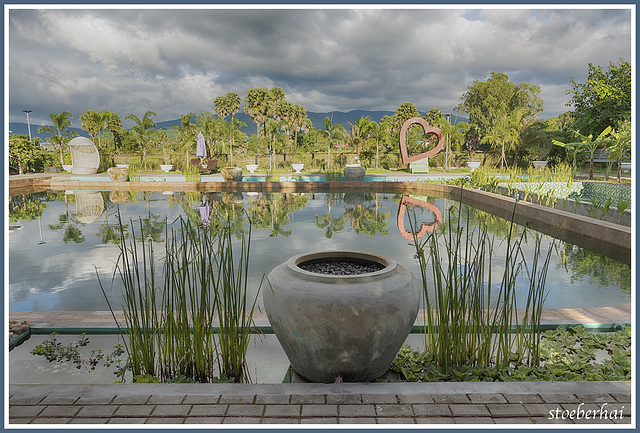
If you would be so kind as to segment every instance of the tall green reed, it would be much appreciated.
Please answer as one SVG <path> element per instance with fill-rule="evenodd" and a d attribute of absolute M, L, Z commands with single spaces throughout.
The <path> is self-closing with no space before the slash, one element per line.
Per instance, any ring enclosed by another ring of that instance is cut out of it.
<path fill-rule="evenodd" d="M 126 241 L 124 226 L 120 223 L 121 240 L 120 251 L 114 274 L 119 274 L 123 284 L 124 303 L 122 307 L 127 340 L 124 345 L 129 357 L 128 364 L 134 377 L 141 375 L 152 375 L 164 380 L 182 376 L 201 382 L 216 381 L 215 372 L 217 366 L 220 379 L 241 382 L 249 379 L 246 369 L 246 353 L 253 330 L 253 313 L 256 306 L 260 287 L 252 300 L 248 296 L 247 280 L 249 265 L 250 229 L 247 237 L 242 237 L 239 257 L 235 257 L 229 224 L 219 227 L 212 224 L 205 227 L 197 226 L 179 217 L 178 228 L 167 229 L 161 277 L 157 276 L 156 261 L 152 241 L 135 235 L 132 223 L 130 242 Z M 120 327 L 108 297 L 98 275 L 100 286 L 115 321 Z M 144 226 L 140 221 L 141 233 Z"/>
<path fill-rule="evenodd" d="M 512 217 L 505 243 L 506 251 L 502 276 L 495 284 L 493 275 L 495 238 L 489 236 L 485 226 L 472 230 L 469 225 L 462 226 L 463 217 L 448 218 L 448 229 L 443 233 L 434 232 L 422 240 L 414 239 L 423 288 L 424 316 L 423 334 L 425 350 L 431 353 L 436 363 L 442 367 L 467 365 L 472 366 L 506 365 L 522 362 L 534 364 L 539 362 L 538 348 L 541 316 L 545 295 L 546 277 L 552 246 L 544 257 L 541 250 L 541 238 L 536 234 L 534 241 L 533 257 L 527 257 L 523 247 L 527 234 L 526 228 L 518 237 Z M 517 316 L 516 283 L 518 278 L 523 272 L 528 280 L 528 297 L 521 317 Z M 429 268 L 433 278 L 434 288 L 431 294 L 428 285 Z M 417 226 L 414 214 L 410 214 L 410 222 L 413 228 Z M 453 224 L 454 219 L 458 221 L 457 226 Z M 450 214 L 456 210 L 449 208 Z"/>

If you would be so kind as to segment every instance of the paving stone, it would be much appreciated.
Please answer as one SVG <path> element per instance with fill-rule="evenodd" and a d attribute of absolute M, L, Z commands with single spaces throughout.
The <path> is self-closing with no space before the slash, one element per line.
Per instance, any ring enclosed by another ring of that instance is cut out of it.
<path fill-rule="evenodd" d="M 487 404 L 486 406 L 490 413 L 494 417 L 522 417 L 520 416 L 528 417 L 528 413 L 524 406 L 520 404 Z"/>
<path fill-rule="evenodd" d="M 436 394 L 431 396 L 434 403 L 454 404 L 461 403 L 469 403 L 470 401 L 467 396 L 468 395 L 462 394 Z"/>
<path fill-rule="evenodd" d="M 273 417 L 271 418 L 262 418 L 261 421 L 262 424 L 299 424 L 299 418 L 297 417 Z"/>
<path fill-rule="evenodd" d="M 53 418 L 43 417 L 41 418 L 39 417 L 34 419 L 30 425 L 37 424 L 67 424 L 74 418 Z"/>
<path fill-rule="evenodd" d="M 540 394 L 540 396 L 545 403 L 559 403 L 557 404 L 566 403 L 580 403 L 580 401 L 575 395 L 571 394 Z"/>
<path fill-rule="evenodd" d="M 75 396 L 47 396 L 41 401 L 40 405 L 73 405 L 79 397 Z"/>
<path fill-rule="evenodd" d="M 444 417 L 453 415 L 452 414 L 448 404 L 413 404 L 412 406 L 415 416 L 426 417 Z"/>
<path fill-rule="evenodd" d="M 454 423 L 457 424 L 494 424 L 494 422 L 492 418 L 488 417 L 454 417 Z"/>
<path fill-rule="evenodd" d="M 411 405 L 407 404 L 389 404 L 385 405 L 375 405 L 376 413 L 378 417 L 405 417 L 407 416 L 412 417 L 413 413 Z"/>
<path fill-rule="evenodd" d="M 226 413 L 228 405 L 221 405 L 215 404 L 213 405 L 193 405 L 189 414 L 190 417 L 211 417 L 224 416 Z"/>
<path fill-rule="evenodd" d="M 226 416 L 229 417 L 259 417 L 263 415 L 264 409 L 264 405 L 248 405 L 230 404 L 227 411 Z"/>
<path fill-rule="evenodd" d="M 631 395 L 627 393 L 612 393 L 611 395 L 614 397 L 617 402 L 624 403 L 631 403 Z"/>
<path fill-rule="evenodd" d="M 43 411 L 38 415 L 41 417 L 67 417 L 71 418 L 75 416 L 81 408 L 79 406 L 75 406 L 67 405 L 65 406 L 61 405 L 59 406 L 46 406 Z"/>
<path fill-rule="evenodd" d="M 341 417 L 337 420 L 339 424 L 376 424 L 376 419 L 374 418 L 360 417 Z"/>
<path fill-rule="evenodd" d="M 338 406 L 326 404 L 327 405 L 302 405 L 301 410 L 301 416 L 306 417 L 338 417 Z"/>
<path fill-rule="evenodd" d="M 493 403 L 507 403 L 506 399 L 500 394 L 468 394 L 467 396 L 472 403 L 478 403 L 482 404 Z"/>
<path fill-rule="evenodd" d="M 147 418 L 146 417 L 142 418 L 121 418 L 115 417 L 117 418 L 110 418 L 107 424 L 145 424 L 147 420 Z"/>
<path fill-rule="evenodd" d="M 415 424 L 415 422 L 412 417 L 405 418 L 401 418 L 393 417 L 395 418 L 378 417 L 377 419 L 377 423 L 380 424 Z"/>
<path fill-rule="evenodd" d="M 397 399 L 399 403 L 407 403 L 420 404 L 418 403 L 430 404 L 435 403 L 431 395 L 425 394 L 406 394 L 404 395 L 397 395 Z"/>
<path fill-rule="evenodd" d="M 41 413 L 44 408 L 43 406 L 9 406 L 9 418 L 13 418 L 34 417 Z"/>
<path fill-rule="evenodd" d="M 301 412 L 300 405 L 266 405 L 265 408 L 264 417 L 299 417 Z"/>
<path fill-rule="evenodd" d="M 252 404 L 255 398 L 255 395 L 249 394 L 251 395 L 221 395 L 220 398 L 219 403 L 240 404 Z"/>
<path fill-rule="evenodd" d="M 146 422 L 146 424 L 182 424 L 185 422 L 185 418 L 175 417 L 176 418 L 170 417 L 166 417 L 156 418 L 150 417 Z"/>
<path fill-rule="evenodd" d="M 21 425 L 28 424 L 32 422 L 34 418 L 33 417 L 30 417 L 26 418 L 10 418 L 9 420 L 9 424 L 12 425 Z"/>
<path fill-rule="evenodd" d="M 117 406 L 111 405 L 88 405 L 86 406 L 82 406 L 76 417 L 83 418 L 107 418 L 113 415 L 117 408 Z"/>
<path fill-rule="evenodd" d="M 151 395 L 144 395 L 118 396 L 116 395 L 111 404 L 122 405 L 129 405 L 127 404 L 136 405 L 145 404 L 151 397 Z"/>
<path fill-rule="evenodd" d="M 598 394 L 579 394 L 577 397 L 580 402 L 587 403 L 602 403 L 606 402 L 611 403 L 617 403 L 617 400 L 612 396 L 608 394 L 604 393 L 600 393 Z"/>
<path fill-rule="evenodd" d="M 221 424 L 223 421 L 224 417 L 190 417 L 185 420 L 185 424 Z"/>
<path fill-rule="evenodd" d="M 362 403 L 367 404 L 397 404 L 398 402 L 396 395 L 392 394 L 362 394 Z M 403 403 L 411 403 L 409 402 L 400 402 Z"/>
<path fill-rule="evenodd" d="M 286 394 L 263 394 L 261 395 L 257 395 L 255 401 L 256 404 L 290 404 L 290 396 Z"/>
<path fill-rule="evenodd" d="M 336 394 L 338 395 L 326 394 L 326 403 L 329 404 L 362 404 L 362 398 L 360 394 Z"/>
<path fill-rule="evenodd" d="M 21 397 L 11 396 L 9 399 L 9 404 L 12 405 L 37 405 L 46 397 L 42 396 L 39 396 Z"/>
<path fill-rule="evenodd" d="M 543 403 L 543 401 L 538 394 L 503 394 L 503 398 L 504 397 L 508 403 Z"/>
<path fill-rule="evenodd" d="M 445 417 L 430 417 L 426 418 L 420 417 L 416 417 L 416 423 L 419 424 L 453 424 L 454 422 L 453 418 Z"/>
<path fill-rule="evenodd" d="M 550 417 L 550 411 L 555 411 L 556 408 L 560 408 L 562 410 L 562 406 L 555 404 L 529 404 L 525 403 L 524 406 L 528 413 L 533 417 Z"/>
<path fill-rule="evenodd" d="M 150 405 L 122 405 L 124 406 L 119 406 L 114 414 L 115 417 L 130 417 L 134 418 L 139 417 L 148 417 L 156 406 Z"/>
<path fill-rule="evenodd" d="M 449 407 L 454 417 L 471 417 L 490 416 L 488 409 L 484 405 L 474 404 L 450 404 Z"/>
<path fill-rule="evenodd" d="M 221 395 L 186 395 L 183 400 L 181 404 L 205 405 L 209 405 L 218 403 Z"/>
<path fill-rule="evenodd" d="M 186 396 L 183 395 L 153 395 L 146 404 L 157 404 L 162 405 L 181 404 Z"/>
<path fill-rule="evenodd" d="M 291 394 L 290 404 L 325 404 L 326 400 L 324 394 L 314 394 L 308 395 L 300 394 L 302 395 L 295 394 Z"/>
<path fill-rule="evenodd" d="M 153 417 L 186 417 L 189 413 L 191 407 L 188 405 L 179 405 L 157 405 L 151 415 Z"/>
<path fill-rule="evenodd" d="M 333 418 L 327 417 L 325 418 L 301 418 L 300 421 L 301 424 L 338 424 L 338 418 Z"/>
<path fill-rule="evenodd" d="M 533 422 L 532 418 L 527 417 L 523 417 L 511 418 L 506 417 L 504 418 L 493 418 L 495 424 L 532 424 Z"/>
<path fill-rule="evenodd" d="M 115 396 L 80 396 L 74 405 L 105 405 L 110 404 L 114 397 Z"/>
<path fill-rule="evenodd" d="M 338 409 L 340 417 L 375 417 L 375 407 L 372 405 L 339 405 Z"/>
<path fill-rule="evenodd" d="M 69 424 L 105 424 L 109 422 L 109 417 L 104 417 L 106 418 L 74 418 L 70 420 Z"/>
<path fill-rule="evenodd" d="M 260 424 L 260 418 L 258 417 L 225 417 L 222 423 L 225 424 Z"/>

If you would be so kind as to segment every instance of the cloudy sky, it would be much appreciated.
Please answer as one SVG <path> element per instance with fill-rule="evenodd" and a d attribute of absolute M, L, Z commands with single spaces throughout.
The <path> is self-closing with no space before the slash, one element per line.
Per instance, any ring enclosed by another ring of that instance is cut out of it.
<path fill-rule="evenodd" d="M 141 117 L 148 109 L 157 112 L 156 122 L 175 119 L 188 112 L 213 111 L 213 98 L 234 91 L 244 99 L 247 88 L 280 86 L 290 102 L 303 105 L 308 111 L 394 110 L 404 101 L 414 102 L 422 114 L 434 106 L 448 113 L 459 103 L 459 98 L 474 80 L 486 80 L 492 71 L 503 72 L 515 83 L 525 82 L 541 86 L 545 109 L 542 119 L 567 111 L 565 91 L 570 88 L 570 76 L 584 82 L 589 62 L 606 67 L 610 61 L 631 60 L 632 40 L 635 36 L 630 9 L 559 9 L 553 8 L 521 9 L 507 6 L 466 9 L 448 7 L 444 9 L 391 9 L 384 6 L 341 9 L 308 9 L 304 6 L 287 9 L 168 9 L 161 9 L 10 9 L 8 31 L 8 109 L 10 121 L 27 121 L 23 110 L 30 109 L 32 126 L 48 121 L 50 113 L 67 110 L 74 114 L 73 126 L 79 127 L 79 116 L 88 109 L 113 111 L 123 118 L 131 112 Z"/>

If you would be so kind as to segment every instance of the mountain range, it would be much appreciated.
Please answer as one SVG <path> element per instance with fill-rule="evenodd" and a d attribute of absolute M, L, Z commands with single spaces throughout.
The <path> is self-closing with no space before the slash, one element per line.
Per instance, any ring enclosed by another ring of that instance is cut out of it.
<path fill-rule="evenodd" d="M 350 130 L 350 123 L 354 123 L 362 117 L 367 117 L 379 123 L 384 115 L 392 116 L 394 111 L 381 111 L 353 110 L 348 112 L 342 112 L 338 111 L 330 112 L 308 112 L 307 114 L 313 125 L 317 129 L 325 129 L 325 118 L 329 116 L 333 124 L 340 124 L 348 130 Z M 249 115 L 243 112 L 235 114 L 235 118 L 247 124 L 239 129 L 248 135 L 256 133 L 256 126 Z M 9 129 L 12 134 L 23 134 L 28 135 L 28 127 L 27 123 L 15 122 L 9 122 Z M 166 130 L 181 123 L 180 119 L 156 122 L 156 129 L 161 129 Z M 39 137 L 45 141 L 51 134 L 37 132 L 39 125 L 31 124 L 31 131 L 32 137 Z M 70 128 L 70 130 L 76 131 L 79 136 L 89 137 L 86 131 L 79 128 Z M 469 122 L 467 118 L 455 117 L 452 123 L 457 123 L 461 121 Z"/>

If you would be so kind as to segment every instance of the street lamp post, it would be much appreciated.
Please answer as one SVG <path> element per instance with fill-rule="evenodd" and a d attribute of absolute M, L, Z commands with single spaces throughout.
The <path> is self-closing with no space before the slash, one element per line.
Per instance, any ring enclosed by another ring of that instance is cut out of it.
<path fill-rule="evenodd" d="M 25 111 L 27 118 L 28 130 L 29 138 L 30 142 L 32 139 L 30 125 L 29 113 L 33 110 L 23 110 L 24 113 Z"/>

